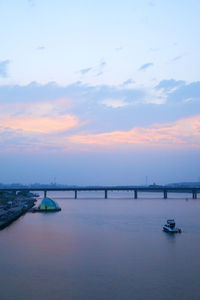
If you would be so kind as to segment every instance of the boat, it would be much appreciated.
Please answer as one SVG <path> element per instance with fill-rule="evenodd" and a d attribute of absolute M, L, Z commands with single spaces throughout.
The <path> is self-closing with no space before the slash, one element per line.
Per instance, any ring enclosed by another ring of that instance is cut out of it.
<path fill-rule="evenodd" d="M 176 228 L 175 225 L 176 225 L 174 219 L 168 219 L 167 222 L 168 223 L 163 226 L 163 231 L 170 233 L 180 233 L 182 232 L 180 228 Z"/>
<path fill-rule="evenodd" d="M 33 193 L 34 197 L 40 197 L 39 193 L 34 193 L 34 195 Z"/>

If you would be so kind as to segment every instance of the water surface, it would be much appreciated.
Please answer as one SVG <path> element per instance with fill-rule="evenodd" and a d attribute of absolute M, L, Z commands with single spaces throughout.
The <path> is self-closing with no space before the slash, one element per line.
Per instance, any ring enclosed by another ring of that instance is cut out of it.
<path fill-rule="evenodd" d="M 131 194 L 113 194 L 111 198 L 107 200 L 102 198 L 102 194 L 93 195 L 85 193 L 79 195 L 80 199 L 58 199 L 57 201 L 62 208 L 61 212 L 48 214 L 28 213 L 9 227 L 0 232 L 1 253 L 0 260 L 1 273 L 0 280 L 1 300 L 33 300 L 37 299 L 41 300 L 68 299 L 77 300 L 114 299 L 118 300 L 129 299 L 200 299 L 200 287 L 199 283 L 200 273 L 200 200 L 190 200 L 191 195 L 170 195 L 171 199 L 163 200 L 160 195 L 150 193 L 150 198 L 145 199 L 148 195 L 144 194 L 137 200 L 132 199 Z M 175 218 L 178 226 L 183 230 L 183 234 L 170 235 L 161 231 L 167 218 Z M 50 196 L 54 199 L 64 194 L 52 193 Z"/>

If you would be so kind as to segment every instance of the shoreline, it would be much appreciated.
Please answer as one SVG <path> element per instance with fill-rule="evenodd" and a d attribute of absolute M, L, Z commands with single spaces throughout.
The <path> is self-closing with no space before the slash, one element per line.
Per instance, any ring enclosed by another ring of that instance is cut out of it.
<path fill-rule="evenodd" d="M 23 199 L 23 204 L 20 203 L 20 206 L 19 204 L 6 210 L 4 208 L 4 212 L 1 214 L 0 219 L 0 230 L 2 230 L 9 226 L 12 223 L 25 214 L 34 206 L 36 201 L 38 201 L 34 198 L 25 198 L 27 199 Z"/>

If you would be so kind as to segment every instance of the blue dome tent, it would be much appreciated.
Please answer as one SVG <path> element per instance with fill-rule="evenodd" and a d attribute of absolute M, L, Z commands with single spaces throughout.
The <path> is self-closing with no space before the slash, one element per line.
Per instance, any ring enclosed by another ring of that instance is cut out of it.
<path fill-rule="evenodd" d="M 57 203 L 53 200 L 49 198 L 45 197 L 47 198 L 43 198 L 41 203 L 38 208 L 34 209 L 34 212 L 51 212 L 60 211 L 61 209 Z"/>

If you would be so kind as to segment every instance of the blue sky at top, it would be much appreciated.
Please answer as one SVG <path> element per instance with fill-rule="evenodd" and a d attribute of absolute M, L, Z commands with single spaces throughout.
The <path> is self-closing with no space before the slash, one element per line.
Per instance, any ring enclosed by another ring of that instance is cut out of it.
<path fill-rule="evenodd" d="M 192 81 L 197 80 L 199 75 L 197 66 L 200 47 L 199 39 L 199 18 L 198 14 L 200 7 L 199 1 L 154 1 L 73 1 L 60 0 L 56 1 L 25 1 L 9 1 L 1 1 L 0 7 L 1 13 L 1 47 L 0 52 L 2 60 L 10 59 L 9 72 L 12 78 L 7 79 L 7 82 L 26 84 L 34 80 L 43 83 L 50 81 L 55 81 L 60 84 L 68 84 L 78 79 L 94 84 L 100 83 L 113 84 L 119 84 L 130 78 L 138 84 L 152 85 L 162 79 L 167 79 L 171 78 Z M 143 72 L 139 71 L 140 67 L 148 63 L 153 64 Z M 79 70 L 91 68 L 90 72 L 81 77 Z M 106 62 L 104 66 L 100 66 L 102 62 Z"/>

